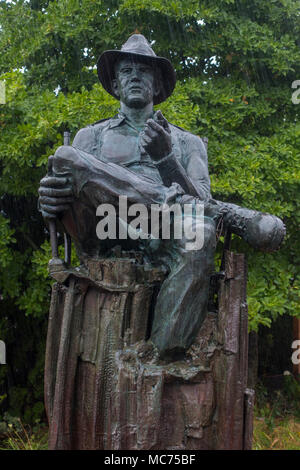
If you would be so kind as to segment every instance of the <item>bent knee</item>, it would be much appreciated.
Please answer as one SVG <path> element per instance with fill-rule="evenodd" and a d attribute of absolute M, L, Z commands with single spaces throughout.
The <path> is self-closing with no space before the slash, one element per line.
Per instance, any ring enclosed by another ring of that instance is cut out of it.
<path fill-rule="evenodd" d="M 64 145 L 59 147 L 58 148 L 54 154 L 54 158 L 62 158 L 68 160 L 70 159 L 73 160 L 75 155 L 76 155 L 76 150 L 71 146 Z"/>
<path fill-rule="evenodd" d="M 77 168 L 75 169 L 82 170 L 86 169 L 86 165 L 83 159 L 80 158 L 77 151 L 74 147 L 70 146 L 60 146 L 56 151 L 53 158 L 53 170 L 55 174 L 66 173 L 72 172 L 72 169 Z"/>

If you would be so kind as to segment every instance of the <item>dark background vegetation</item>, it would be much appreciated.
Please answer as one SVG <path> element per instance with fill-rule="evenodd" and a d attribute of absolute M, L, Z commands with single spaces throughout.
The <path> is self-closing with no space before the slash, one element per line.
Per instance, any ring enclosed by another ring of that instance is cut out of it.
<path fill-rule="evenodd" d="M 275 214 L 283 219 L 287 227 L 287 237 L 281 250 L 273 254 L 256 253 L 241 240 L 234 239 L 234 248 L 247 253 L 249 268 L 248 297 L 250 330 L 260 332 L 260 373 L 281 374 L 283 368 L 291 368 L 290 357 L 291 315 L 299 315 L 299 222 L 300 216 L 299 173 L 300 126 L 298 120 L 300 106 L 292 103 L 292 82 L 300 78 L 300 34 L 299 0 L 202 0 L 56 0 L 0 1 L 0 80 L 6 80 L 6 105 L 0 105 L 0 337 L 7 344 L 7 366 L 0 365 L 0 406 L 3 413 L 20 416 L 26 422 L 43 419 L 43 367 L 46 327 L 51 285 L 47 272 L 47 264 L 50 257 L 49 237 L 37 208 L 37 190 L 40 178 L 47 172 L 47 159 L 62 142 L 63 131 L 70 130 L 73 138 L 76 131 L 87 124 L 112 116 L 118 110 L 118 103 L 103 90 L 97 80 L 95 64 L 100 53 L 108 49 L 119 49 L 131 33 L 140 32 L 151 41 L 157 54 L 169 58 L 176 68 L 178 81 L 173 97 L 159 107 L 168 120 L 196 134 L 209 138 L 209 162 L 213 194 L 217 198 Z"/>

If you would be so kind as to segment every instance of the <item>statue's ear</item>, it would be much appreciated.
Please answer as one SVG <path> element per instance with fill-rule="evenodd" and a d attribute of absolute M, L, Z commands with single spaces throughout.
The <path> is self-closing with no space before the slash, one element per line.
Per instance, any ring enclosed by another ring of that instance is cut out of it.
<path fill-rule="evenodd" d="M 160 82 L 156 82 L 155 84 L 154 95 L 156 98 L 160 93 L 161 89 L 161 85 L 162 86 Z"/>
<path fill-rule="evenodd" d="M 117 98 L 121 97 L 120 96 L 117 80 L 115 79 L 113 79 L 112 82 L 112 88 L 114 93 Z"/>
<path fill-rule="evenodd" d="M 161 76 L 161 71 L 158 69 L 155 74 L 154 89 L 154 95 L 155 97 L 159 95 L 162 90 L 163 86 L 162 75 Z"/>

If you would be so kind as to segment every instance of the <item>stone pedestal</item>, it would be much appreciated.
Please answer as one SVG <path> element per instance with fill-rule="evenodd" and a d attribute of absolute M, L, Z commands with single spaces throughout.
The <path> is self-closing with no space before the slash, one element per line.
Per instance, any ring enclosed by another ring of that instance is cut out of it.
<path fill-rule="evenodd" d="M 182 360 L 169 363 L 161 360 L 149 339 L 156 295 L 165 276 L 165 272 L 150 265 L 139 264 L 136 259 L 122 259 L 90 260 L 84 270 L 66 270 L 58 275 L 59 282 L 53 286 L 47 343 L 45 378 L 45 399 L 50 429 L 50 449 L 170 450 L 168 449 L 251 449 L 254 391 L 247 389 L 248 343 L 246 293 L 246 275 L 244 255 L 226 252 L 225 274 L 219 282 L 217 309 L 208 314 L 195 341 Z"/>

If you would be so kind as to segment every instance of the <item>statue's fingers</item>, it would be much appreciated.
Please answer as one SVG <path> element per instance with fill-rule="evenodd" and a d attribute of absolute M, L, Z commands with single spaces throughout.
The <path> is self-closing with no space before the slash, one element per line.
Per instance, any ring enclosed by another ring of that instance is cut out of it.
<path fill-rule="evenodd" d="M 47 205 L 42 204 L 44 205 L 41 205 L 41 209 L 42 213 L 45 212 L 50 213 L 48 214 L 56 215 L 66 211 L 70 209 L 70 205 L 69 204 L 63 205 L 57 205 L 55 206 Z"/>
<path fill-rule="evenodd" d="M 164 128 L 162 126 L 152 119 L 149 119 L 147 122 L 147 124 L 150 128 L 154 130 L 160 134 L 162 134 L 164 132 Z"/>
<path fill-rule="evenodd" d="M 156 120 L 157 119 L 161 121 L 165 120 L 166 122 L 166 120 L 161 111 L 162 110 L 157 110 L 154 116 Z"/>
<path fill-rule="evenodd" d="M 154 118 L 154 119 L 157 123 L 157 120 L 161 126 L 169 133 L 171 133 L 170 126 L 169 128 L 169 124 L 166 118 L 165 118 L 160 110 L 158 110 L 155 115 Z"/>
<path fill-rule="evenodd" d="M 147 142 L 145 141 L 140 143 L 142 144 L 141 145 L 143 149 L 147 152 L 148 152 L 151 144 L 151 141 Z"/>
<path fill-rule="evenodd" d="M 57 198 L 53 197 L 41 196 L 40 199 L 40 204 L 47 205 L 51 205 L 51 206 L 63 204 L 70 204 L 74 202 L 74 198 L 72 197 L 65 197 Z"/>
<path fill-rule="evenodd" d="M 144 146 L 145 146 L 151 143 L 152 142 L 152 138 L 151 138 L 147 135 L 144 134 L 141 140 L 141 145 Z"/>
<path fill-rule="evenodd" d="M 42 213 L 42 217 L 47 220 L 55 220 L 57 216 L 57 214 L 53 214 L 43 210 L 40 212 Z"/>
<path fill-rule="evenodd" d="M 38 191 L 40 196 L 44 196 L 52 198 L 53 197 L 68 197 L 72 196 L 73 192 L 72 193 L 72 188 L 68 187 L 67 188 L 59 189 L 47 187 L 40 187 Z"/>
<path fill-rule="evenodd" d="M 168 134 L 171 134 L 171 130 L 169 126 L 169 124 L 166 120 L 166 124 L 163 125 L 163 126 L 165 130 Z"/>
<path fill-rule="evenodd" d="M 157 122 L 151 119 L 152 120 L 148 120 L 147 123 L 151 129 L 155 130 L 158 134 L 162 136 L 163 135 L 169 135 L 171 131 L 170 132 L 169 126 L 166 130 L 161 124 L 162 123 L 157 123 Z"/>
<path fill-rule="evenodd" d="M 146 126 L 144 130 L 144 135 L 145 135 L 153 139 L 153 138 L 157 136 L 157 131 L 154 131 L 151 127 L 146 125 Z"/>
<path fill-rule="evenodd" d="M 56 187 L 58 188 L 65 187 L 69 182 L 68 178 L 64 177 L 47 176 L 43 178 L 40 183 L 41 186 L 52 187 Z"/>

